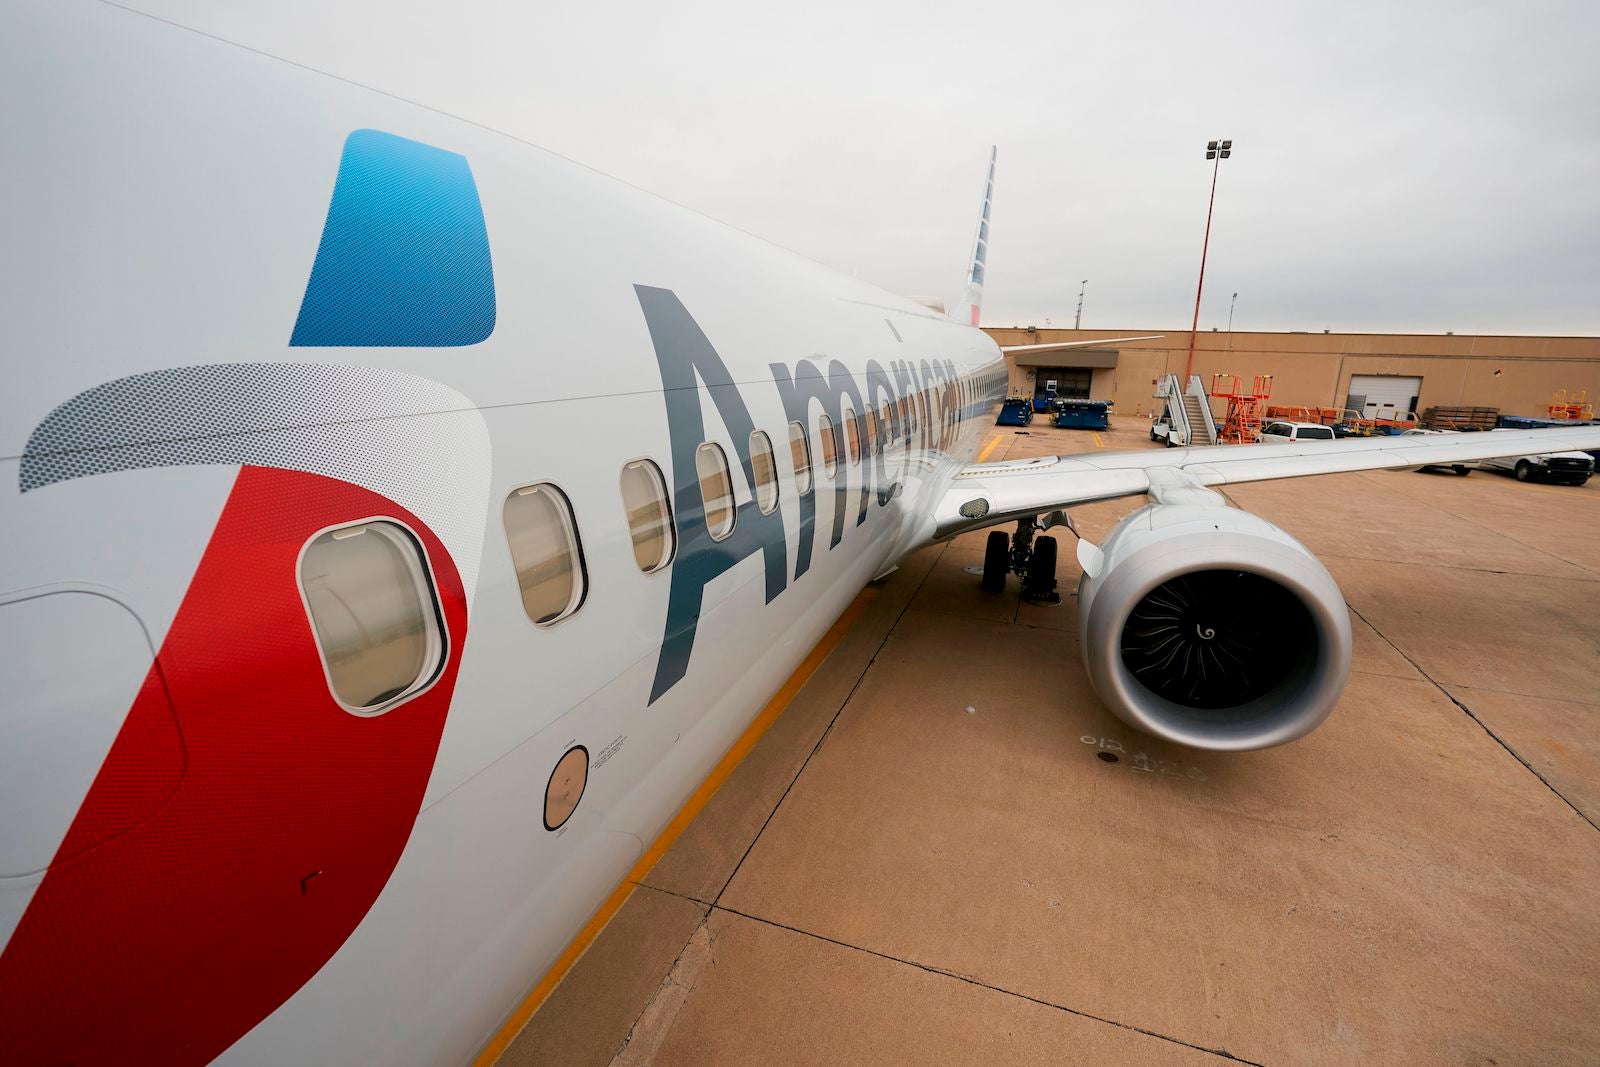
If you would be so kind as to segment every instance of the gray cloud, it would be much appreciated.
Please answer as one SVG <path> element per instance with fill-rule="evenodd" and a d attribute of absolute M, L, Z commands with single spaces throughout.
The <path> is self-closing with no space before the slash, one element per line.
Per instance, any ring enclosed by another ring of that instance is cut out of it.
<path fill-rule="evenodd" d="M 1190 321 L 1209 179 L 1203 142 L 1228 135 L 1239 145 L 1221 174 L 1202 328 L 1225 322 L 1229 293 L 1239 291 L 1237 327 L 1600 334 L 1600 66 L 1592 60 L 1600 13 L 1593 3 L 1029 3 L 765 5 L 729 2 L 530 5 L 493 1 L 351 0 L 333 7 L 318 0 L 140 0 L 140 9 L 499 128 L 902 294 L 952 295 L 957 290 L 990 142 L 1001 148 L 984 322 L 1070 325 L 1079 279 L 1089 277 L 1085 326 L 1181 328 Z"/>

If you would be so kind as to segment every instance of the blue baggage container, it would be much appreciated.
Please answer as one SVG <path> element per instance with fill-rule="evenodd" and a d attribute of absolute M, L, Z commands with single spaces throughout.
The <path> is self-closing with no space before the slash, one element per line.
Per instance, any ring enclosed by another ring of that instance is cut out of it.
<path fill-rule="evenodd" d="M 1062 400 L 1057 402 L 1057 412 L 1055 416 L 1054 425 L 1059 428 L 1091 430 L 1102 430 L 1109 429 L 1109 402 L 1088 400 Z"/>
<path fill-rule="evenodd" d="M 1600 420 L 1576 420 L 1570 419 L 1558 420 L 1545 417 L 1538 417 L 1507 415 L 1500 415 L 1497 420 L 1497 428 L 1528 429 L 1559 427 L 1587 426 L 1600 424 Z"/>
<path fill-rule="evenodd" d="M 1031 423 L 1034 412 L 1028 400 L 1020 398 L 1013 398 L 1005 401 L 996 420 L 995 426 L 1025 426 Z"/>

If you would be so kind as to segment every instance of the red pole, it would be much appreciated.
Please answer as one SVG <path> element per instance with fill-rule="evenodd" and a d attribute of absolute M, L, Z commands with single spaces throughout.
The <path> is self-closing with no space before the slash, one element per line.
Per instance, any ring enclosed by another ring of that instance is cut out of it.
<path fill-rule="evenodd" d="M 1205 265 L 1208 248 L 1218 170 L 1220 163 L 1220 151 L 1214 163 L 1213 180 L 1210 196 L 1200 272 L 1185 373 L 1182 383 L 1183 390 L 1187 390 L 1187 382 L 1192 373 L 1192 366 L 1196 341 L 1197 325 L 1203 287 Z"/>

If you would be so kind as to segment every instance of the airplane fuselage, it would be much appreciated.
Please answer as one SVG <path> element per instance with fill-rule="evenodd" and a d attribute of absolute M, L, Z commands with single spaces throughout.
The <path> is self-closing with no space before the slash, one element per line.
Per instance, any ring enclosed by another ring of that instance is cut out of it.
<path fill-rule="evenodd" d="M 863 586 L 933 535 L 928 511 L 980 440 L 980 419 L 1005 388 L 998 349 L 980 332 L 500 134 L 112 7 L 29 10 L 4 46 L 7 69 L 50 107 L 3 104 L 15 143 L 41 147 L 7 172 L 6 395 L 0 621 L 7 639 L 2 770 L 7 829 L 0 839 L 0 1040 L 22 1060 L 454 1062 L 478 1050 Z M 365 530 L 412 554 L 428 637 L 418 677 L 362 704 L 343 685 L 311 563 L 317 545 Z M 647 460 L 661 472 L 672 517 L 670 561 L 646 573 L 619 488 L 625 466 Z M 532 579 L 516 557 L 516 498 L 555 490 L 578 552 Z M 546 799 L 558 762 L 581 747 L 588 772 L 570 815 L 551 829 Z M 726 457 L 735 507 L 728 532 L 698 463 L 707 443 Z M 531 581 L 572 583 L 558 618 L 530 615 Z M 791 445 L 791 423 L 804 427 L 810 488 Z M 763 465 L 755 432 L 767 434 L 775 463 Z"/>

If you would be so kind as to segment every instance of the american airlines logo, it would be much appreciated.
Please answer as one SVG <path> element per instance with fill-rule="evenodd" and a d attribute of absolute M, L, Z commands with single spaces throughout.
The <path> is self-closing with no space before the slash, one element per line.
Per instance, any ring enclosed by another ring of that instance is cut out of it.
<path fill-rule="evenodd" d="M 667 413 L 675 478 L 674 507 L 679 519 L 680 549 L 672 570 L 667 620 L 649 701 L 653 703 L 686 675 L 707 584 L 743 560 L 760 553 L 764 562 L 766 603 L 781 595 L 791 578 L 781 510 L 764 514 L 750 501 L 741 506 L 734 530 L 725 540 L 712 540 L 705 518 L 705 506 L 695 471 L 695 450 L 706 438 L 699 391 L 701 381 L 729 432 L 748 486 L 757 484 L 748 442 L 756 425 L 723 361 L 677 296 L 666 289 L 634 286 L 657 356 Z M 769 365 L 788 420 L 807 426 L 810 403 L 816 400 L 837 426 L 843 426 L 847 401 L 861 441 L 868 441 L 867 411 L 887 410 L 889 420 L 878 427 L 878 435 L 898 440 L 906 434 L 898 404 L 924 388 L 944 388 L 956 380 L 953 363 L 868 360 L 863 383 L 839 360 L 829 360 L 825 368 L 803 359 L 791 367 L 778 362 Z M 887 468 L 880 441 L 864 451 L 855 525 L 866 522 L 874 490 L 879 504 L 885 506 L 899 489 Z M 816 491 L 799 496 L 799 535 L 791 579 L 799 580 L 811 567 L 816 536 Z M 836 484 L 829 550 L 841 543 L 849 510 L 848 489 L 842 478 Z"/>

